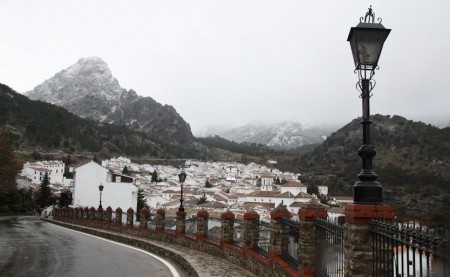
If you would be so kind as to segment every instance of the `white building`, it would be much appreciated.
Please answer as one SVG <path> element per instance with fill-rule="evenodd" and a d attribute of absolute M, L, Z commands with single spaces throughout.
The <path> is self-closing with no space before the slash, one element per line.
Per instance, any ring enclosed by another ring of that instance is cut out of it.
<path fill-rule="evenodd" d="M 318 191 L 320 195 L 322 195 L 327 196 L 328 194 L 328 186 L 320 185 L 318 186 L 316 187 L 318 187 Z"/>
<path fill-rule="evenodd" d="M 285 184 L 281 185 L 281 193 L 289 192 L 295 195 L 296 195 L 302 192 L 307 193 L 307 186 L 299 182 L 293 181 L 292 181 Z"/>
<path fill-rule="evenodd" d="M 272 191 L 273 189 L 273 178 L 272 174 L 265 172 L 267 173 L 263 173 L 261 177 L 261 191 Z"/>
<path fill-rule="evenodd" d="M 111 171 L 95 162 L 91 161 L 75 169 L 74 182 L 73 205 L 77 207 L 93 207 L 97 208 L 99 205 L 100 196 L 99 187 L 101 183 L 104 187 L 102 193 L 102 206 L 104 209 L 110 206 L 114 210 L 119 207 L 126 211 L 130 207 L 135 210 L 137 209 L 137 202 L 138 186 L 134 183 L 134 179 L 132 177 L 111 172 Z"/>
<path fill-rule="evenodd" d="M 27 162 L 23 166 L 22 174 L 21 175 L 29 178 L 36 182 L 41 182 L 44 177 L 45 173 L 48 173 L 50 183 L 59 183 L 64 184 L 64 174 L 65 164 L 61 161 L 40 161 L 33 163 Z"/>

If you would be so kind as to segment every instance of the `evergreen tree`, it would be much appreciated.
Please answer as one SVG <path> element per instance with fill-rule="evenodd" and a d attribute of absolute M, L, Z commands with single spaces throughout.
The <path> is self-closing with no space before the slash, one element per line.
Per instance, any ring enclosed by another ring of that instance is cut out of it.
<path fill-rule="evenodd" d="M 72 202 L 72 192 L 71 194 L 70 190 L 65 190 L 61 192 L 59 199 L 59 206 L 60 208 L 64 207 L 68 207 Z"/>
<path fill-rule="evenodd" d="M 207 180 L 205 182 L 205 188 L 212 188 L 213 187 L 211 183 Z"/>
<path fill-rule="evenodd" d="M 142 189 L 138 189 L 137 201 L 136 214 L 136 220 L 139 221 L 141 220 L 141 215 L 140 211 L 144 208 L 147 208 L 148 210 L 148 206 L 146 203 L 145 197 Z"/>
<path fill-rule="evenodd" d="M 42 208 L 44 208 L 52 204 L 53 202 L 51 190 L 49 184 L 49 182 L 48 173 L 46 172 L 39 188 L 37 200 L 37 205 Z"/>
<path fill-rule="evenodd" d="M 314 194 L 319 195 L 319 190 L 317 185 L 315 184 L 312 184 L 308 185 L 307 189 L 307 193 L 310 194 Z"/>
<path fill-rule="evenodd" d="M 208 202 L 206 197 L 205 194 L 201 197 L 200 198 L 197 202 L 197 205 L 203 204 Z"/>
<path fill-rule="evenodd" d="M 20 168 L 19 164 L 17 160 L 13 149 L 8 138 L 5 134 L 0 134 L 0 193 L 12 189 L 16 188 L 15 176 L 19 172 Z"/>
<path fill-rule="evenodd" d="M 156 182 L 157 184 L 159 180 L 158 179 L 158 175 L 155 169 L 153 173 L 152 172 L 151 182 Z"/>
<path fill-rule="evenodd" d="M 128 170 L 127 166 L 124 166 L 123 170 L 122 171 L 123 174 L 129 174 L 129 170 Z"/>
<path fill-rule="evenodd" d="M 146 204 L 145 195 L 144 197 L 143 191 L 142 189 L 138 189 L 137 202 L 137 212 L 139 212 L 145 207 L 149 207 Z"/>
<path fill-rule="evenodd" d="M 281 183 L 281 181 L 279 177 L 277 175 L 275 182 L 275 184 L 280 185 Z"/>

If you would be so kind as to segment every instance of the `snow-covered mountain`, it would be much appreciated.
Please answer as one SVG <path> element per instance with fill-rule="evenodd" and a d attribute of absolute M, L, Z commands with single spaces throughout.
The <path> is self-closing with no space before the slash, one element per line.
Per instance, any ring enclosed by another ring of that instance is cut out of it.
<path fill-rule="evenodd" d="M 217 135 L 229 140 L 240 143 L 245 142 L 262 144 L 279 149 L 291 149 L 305 145 L 322 143 L 332 131 L 327 129 L 305 126 L 297 122 L 289 121 L 284 122 L 271 125 L 264 125 L 248 124 L 241 127 L 226 130 L 218 128 L 210 128 L 202 132 L 200 136 L 210 136 Z"/>
<path fill-rule="evenodd" d="M 45 101 L 65 108 L 69 111 L 81 117 L 103 122 L 114 124 L 126 125 L 135 130 L 146 132 L 153 138 L 176 144 L 189 144 L 194 140 L 190 127 L 172 106 L 160 104 L 150 97 L 141 97 L 133 90 L 128 91 L 120 86 L 118 80 L 114 78 L 107 64 L 101 59 L 97 57 L 81 58 L 76 64 L 63 70 L 25 94 L 31 99 Z"/>

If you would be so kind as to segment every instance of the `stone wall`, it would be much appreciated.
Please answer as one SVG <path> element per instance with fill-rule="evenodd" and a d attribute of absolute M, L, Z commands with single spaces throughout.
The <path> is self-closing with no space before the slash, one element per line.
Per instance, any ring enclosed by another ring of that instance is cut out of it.
<path fill-rule="evenodd" d="M 261 249 L 257 248 L 259 237 L 259 215 L 253 211 L 248 212 L 244 215 L 243 246 L 233 244 L 234 215 L 228 211 L 221 215 L 220 242 L 208 239 L 208 220 L 209 214 L 203 210 L 197 213 L 197 232 L 195 237 L 185 235 L 185 213 L 177 213 L 176 232 L 165 230 L 165 210 L 157 210 L 155 221 L 155 229 L 149 228 L 146 221 L 135 227 L 132 221 L 133 209 L 128 210 L 126 224 L 116 218 L 111 217 L 111 207 L 106 208 L 106 215 L 103 211 L 96 211 L 95 208 L 77 209 L 67 208 L 55 209 L 53 221 L 59 224 L 69 226 L 65 223 L 71 223 L 74 229 L 136 246 L 167 258 L 178 264 L 191 276 L 198 276 L 184 258 L 165 249 L 155 246 L 151 241 L 175 244 L 225 259 L 260 276 L 274 277 L 289 276 L 314 276 L 317 255 L 315 232 L 316 226 L 314 222 L 316 218 L 326 218 L 327 213 L 325 207 L 316 201 L 312 201 L 299 211 L 300 225 L 298 247 L 298 267 L 288 263 L 281 253 L 285 253 L 287 233 L 283 224 L 283 219 L 292 217 L 284 205 L 280 205 L 271 212 L 270 235 L 270 243 L 266 255 L 262 255 Z M 393 218 L 392 208 L 382 205 L 353 205 L 346 208 L 346 222 L 344 230 L 345 276 L 367 276 L 372 257 L 369 218 L 378 217 Z M 121 209 L 116 208 L 116 217 L 122 216 Z M 147 216 L 148 210 L 142 210 L 141 217 Z"/>

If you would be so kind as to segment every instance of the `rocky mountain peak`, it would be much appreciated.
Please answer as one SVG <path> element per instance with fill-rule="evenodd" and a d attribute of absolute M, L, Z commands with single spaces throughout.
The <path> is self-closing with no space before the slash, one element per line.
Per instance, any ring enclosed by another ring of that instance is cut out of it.
<path fill-rule="evenodd" d="M 125 125 L 133 129 L 145 132 L 154 138 L 176 144 L 189 144 L 194 140 L 189 126 L 172 106 L 163 106 L 151 98 L 139 96 L 134 90 L 126 90 L 120 87 L 118 80 L 114 78 L 108 66 L 100 57 L 87 57 L 79 60 L 73 65 L 59 72 L 52 77 L 25 94 L 31 99 L 45 101 L 65 108 L 69 111 L 81 117 L 107 123 Z"/>
<path fill-rule="evenodd" d="M 57 73 L 51 78 L 45 81 L 44 83 L 37 86 L 31 91 L 24 93 L 30 98 L 34 100 L 39 100 L 49 102 L 66 108 L 76 102 L 79 102 L 82 98 L 89 97 L 93 97 L 110 102 L 116 102 L 124 90 L 120 86 L 118 81 L 113 76 L 107 64 L 101 59 L 97 57 L 81 58 L 77 63 Z"/>

